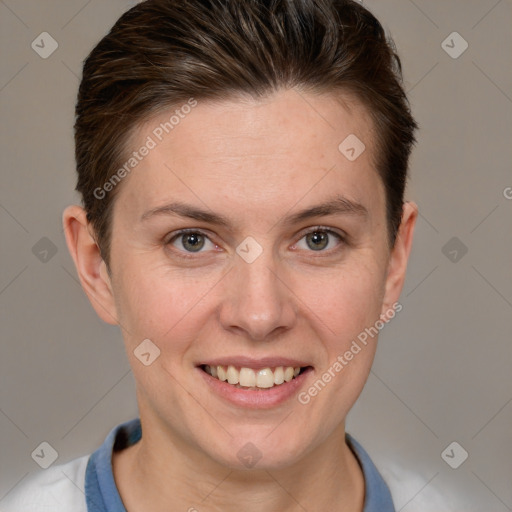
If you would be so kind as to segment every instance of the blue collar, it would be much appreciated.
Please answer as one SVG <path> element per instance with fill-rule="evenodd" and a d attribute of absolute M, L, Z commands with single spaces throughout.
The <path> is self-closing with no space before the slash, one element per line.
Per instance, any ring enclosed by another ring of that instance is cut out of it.
<path fill-rule="evenodd" d="M 91 455 L 86 469 L 85 484 L 86 503 L 88 512 L 126 512 L 115 483 L 112 467 L 112 451 L 119 451 L 132 445 L 139 441 L 142 435 L 140 419 L 137 418 L 119 425 L 112 429 L 101 446 Z M 362 469 L 365 481 L 365 499 L 363 512 L 395 512 L 391 496 L 388 488 L 375 466 L 366 452 L 358 442 L 348 434 L 346 434 L 346 442 L 355 455 Z"/>

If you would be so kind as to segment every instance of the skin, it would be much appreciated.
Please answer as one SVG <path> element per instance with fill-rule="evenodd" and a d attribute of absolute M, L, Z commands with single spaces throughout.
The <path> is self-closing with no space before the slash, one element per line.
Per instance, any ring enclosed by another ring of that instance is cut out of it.
<path fill-rule="evenodd" d="M 403 285 L 418 210 L 414 202 L 405 203 L 400 232 L 393 248 L 388 247 L 384 187 L 373 165 L 372 125 L 365 109 L 354 99 L 281 90 L 263 101 L 235 99 L 218 102 L 201 102 L 157 145 L 121 183 L 113 213 L 110 275 L 100 254 L 82 208 L 70 205 L 63 216 L 67 242 L 83 287 L 98 315 L 106 322 L 120 326 L 135 379 L 143 436 L 139 443 L 113 456 L 114 477 L 128 511 L 230 511 L 271 511 L 325 510 L 354 511 L 363 509 L 364 481 L 359 465 L 344 440 L 345 417 L 362 390 L 373 362 L 377 339 L 372 340 L 305 406 L 294 397 L 279 406 L 264 410 L 247 410 L 229 403 L 213 393 L 198 375 L 197 363 L 216 357 L 240 355 L 293 357 L 314 367 L 301 391 L 308 389 L 350 346 L 353 340 L 397 302 Z M 287 226 L 284 217 L 332 198 L 337 193 L 366 207 L 367 215 L 346 213 L 315 217 Z M 226 216 L 231 224 L 227 227 L 177 216 L 155 215 L 141 222 L 144 212 L 177 200 Z M 161 349 L 160 357 L 146 367 L 134 355 L 133 350 L 147 337 Z M 196 228 L 207 236 L 200 252 L 192 252 L 175 233 L 182 228 Z M 364 142 L 367 149 L 352 163 L 337 148 L 350 133 Z M 236 254 L 236 247 L 249 235 L 264 249 L 261 255 L 250 264 Z M 172 109 L 142 125 L 132 138 L 133 149 L 139 148 L 159 123 L 170 118 Z M 346 235 L 345 242 L 330 233 L 328 245 L 312 250 L 306 236 L 318 226 Z M 237 457 L 238 450 L 251 441 L 263 455 L 256 466 L 248 470 Z"/>

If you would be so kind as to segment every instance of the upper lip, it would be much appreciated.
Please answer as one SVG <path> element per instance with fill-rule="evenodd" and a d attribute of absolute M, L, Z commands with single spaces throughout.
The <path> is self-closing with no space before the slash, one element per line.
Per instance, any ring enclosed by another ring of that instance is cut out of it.
<path fill-rule="evenodd" d="M 244 367 L 253 369 L 274 368 L 282 366 L 285 367 L 305 367 L 310 366 L 308 363 L 294 359 L 283 357 L 274 357 L 252 358 L 245 356 L 233 356 L 231 357 L 224 357 L 212 359 L 202 362 L 198 366 L 206 365 L 211 366 L 226 366 L 231 365 L 237 367 Z"/>

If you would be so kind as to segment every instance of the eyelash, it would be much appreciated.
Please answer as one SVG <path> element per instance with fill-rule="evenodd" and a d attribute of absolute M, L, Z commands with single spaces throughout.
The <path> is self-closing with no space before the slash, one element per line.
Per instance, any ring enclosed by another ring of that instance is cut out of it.
<path fill-rule="evenodd" d="M 341 245 L 346 244 L 347 242 L 346 236 L 331 229 L 323 226 L 315 226 L 304 232 L 295 245 L 308 235 L 316 232 L 320 232 L 335 236 L 340 242 L 336 248 L 328 250 L 312 251 L 314 250 L 306 251 L 312 253 L 316 252 L 331 256 L 335 253 L 341 251 Z M 207 233 L 203 232 L 202 230 L 191 228 L 187 228 L 179 231 L 172 235 L 165 243 L 166 246 L 171 244 L 181 236 L 185 234 L 198 234 L 207 238 L 212 243 L 215 245 L 210 239 Z M 180 257 L 191 259 L 196 258 L 202 251 L 196 253 L 180 250 L 176 250 Z M 314 256 L 318 258 L 322 256 Z"/>

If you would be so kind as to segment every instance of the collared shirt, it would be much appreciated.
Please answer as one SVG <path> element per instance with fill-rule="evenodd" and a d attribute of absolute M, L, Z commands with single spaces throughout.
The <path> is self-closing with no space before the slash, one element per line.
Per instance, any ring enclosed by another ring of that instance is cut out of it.
<path fill-rule="evenodd" d="M 112 429 L 101 446 L 94 453 L 73 460 L 65 464 L 51 467 L 35 475 L 28 481 L 11 491 L 0 503 L 0 512 L 126 512 L 114 480 L 112 465 L 112 453 L 128 447 L 139 441 L 142 435 L 140 419 L 135 418 Z M 346 441 L 361 466 L 365 482 L 365 491 L 364 512 L 395 512 L 389 489 L 365 450 L 352 436 L 346 433 Z"/>

